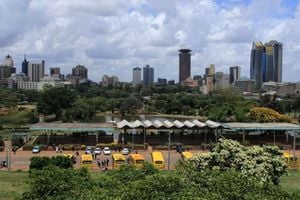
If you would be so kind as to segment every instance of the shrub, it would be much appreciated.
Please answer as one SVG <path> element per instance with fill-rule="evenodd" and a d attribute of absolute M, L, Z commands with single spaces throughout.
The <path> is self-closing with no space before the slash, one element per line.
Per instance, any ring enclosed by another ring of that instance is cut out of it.
<path fill-rule="evenodd" d="M 264 122 L 291 122 L 291 120 L 287 115 L 281 114 L 274 110 L 269 108 L 261 107 L 256 107 L 251 109 L 249 115 L 250 119 L 254 120 L 255 121 L 263 123 Z"/>
<path fill-rule="evenodd" d="M 177 167 L 179 170 L 189 174 L 193 171 L 204 171 L 208 169 L 213 170 L 227 171 L 228 170 L 236 170 L 241 172 L 245 176 L 251 178 L 255 178 L 259 179 L 262 183 L 271 183 L 278 184 L 280 176 L 287 173 L 287 167 L 283 157 L 283 154 L 278 147 L 274 146 L 262 146 L 264 147 L 254 146 L 246 147 L 241 145 L 237 142 L 232 140 L 220 139 L 219 141 L 211 152 L 204 154 L 199 154 L 194 156 L 190 159 L 185 162 L 181 162 Z"/>
<path fill-rule="evenodd" d="M 30 170 L 36 169 L 37 170 L 41 170 L 47 168 L 45 167 L 54 166 L 61 168 L 67 169 L 68 168 L 72 168 L 73 166 L 73 160 L 65 156 L 57 156 L 55 157 L 50 158 L 48 157 L 31 157 L 30 160 L 30 167 L 29 165 Z"/>

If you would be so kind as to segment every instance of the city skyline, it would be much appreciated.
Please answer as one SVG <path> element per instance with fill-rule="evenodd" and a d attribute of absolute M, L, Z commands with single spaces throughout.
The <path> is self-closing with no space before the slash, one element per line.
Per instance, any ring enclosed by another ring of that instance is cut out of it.
<path fill-rule="evenodd" d="M 109 1 L 82 1 L 78 0 L 73 2 L 59 1 L 9 1 L 5 0 L 0 3 L 3 8 L 1 22 L 3 31 L 0 35 L 0 58 L 8 54 L 13 57 L 17 71 L 21 72 L 21 65 L 26 52 L 28 61 L 41 60 L 47 61 L 45 71 L 49 72 L 49 68 L 60 67 L 62 74 L 69 74 L 74 66 L 79 64 L 87 67 L 90 79 L 98 82 L 104 74 L 117 75 L 122 81 L 131 82 L 132 68 L 137 67 L 142 67 L 149 63 L 160 74 L 155 74 L 154 80 L 161 77 L 178 81 L 178 49 L 187 48 L 192 49 L 191 64 L 191 75 L 203 75 L 208 64 L 215 64 L 217 70 L 229 74 L 228 67 L 237 65 L 241 66 L 242 76 L 249 77 L 251 42 L 256 41 L 265 41 L 276 40 L 283 43 L 283 81 L 299 81 L 298 55 L 300 38 L 298 31 L 300 12 L 299 3 L 294 1 L 266 0 L 240 1 L 214 1 L 210 0 L 188 1 L 170 1 L 170 3 L 155 1 Z"/>

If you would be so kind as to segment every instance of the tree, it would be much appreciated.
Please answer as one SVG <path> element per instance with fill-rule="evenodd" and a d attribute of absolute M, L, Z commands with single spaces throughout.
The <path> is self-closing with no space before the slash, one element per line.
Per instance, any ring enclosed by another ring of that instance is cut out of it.
<path fill-rule="evenodd" d="M 253 146 L 247 147 L 240 145 L 237 141 L 222 139 L 221 138 L 215 147 L 214 147 L 212 151 L 206 154 L 201 154 L 197 155 L 185 162 L 179 164 L 177 168 L 187 174 L 192 174 L 193 171 L 197 171 L 199 172 L 207 170 L 213 170 L 222 171 L 235 170 L 241 172 L 245 177 L 258 179 L 261 183 L 271 183 L 278 184 L 280 176 L 287 173 L 287 167 L 283 157 L 283 153 L 275 146 Z"/>
<path fill-rule="evenodd" d="M 41 94 L 41 96 L 37 105 L 37 109 L 39 113 L 46 115 L 50 115 L 55 114 L 55 115 L 57 119 L 61 119 L 63 113 L 65 109 L 72 107 L 72 106 L 76 99 L 76 94 L 72 91 L 70 89 L 60 88 L 46 88 Z"/>
<path fill-rule="evenodd" d="M 140 100 L 134 97 L 129 97 L 127 98 L 126 98 L 124 102 L 121 104 L 121 108 L 120 111 L 122 115 L 129 114 L 135 114 L 137 111 L 138 110 L 142 108 L 143 104 Z"/>
<path fill-rule="evenodd" d="M 250 119 L 259 122 L 291 122 L 291 120 L 287 115 L 281 114 L 276 111 L 269 108 L 261 107 L 255 107 L 251 109 L 249 115 Z"/>

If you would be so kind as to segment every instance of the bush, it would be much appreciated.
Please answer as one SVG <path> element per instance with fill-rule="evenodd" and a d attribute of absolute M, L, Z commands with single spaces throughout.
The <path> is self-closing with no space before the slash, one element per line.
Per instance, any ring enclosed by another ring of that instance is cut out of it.
<path fill-rule="evenodd" d="M 73 160 L 65 156 L 57 156 L 55 157 L 50 158 L 48 157 L 31 157 L 30 160 L 30 167 L 29 165 L 30 170 L 36 169 L 34 170 L 40 170 L 45 169 L 45 168 L 50 166 L 54 166 L 65 169 L 74 167 L 73 166 Z"/>
<path fill-rule="evenodd" d="M 199 154 L 194 156 L 190 159 L 185 162 L 182 162 L 177 166 L 179 170 L 183 171 L 185 173 L 190 174 L 194 171 L 204 171 L 208 169 L 213 170 L 225 171 L 230 170 L 236 170 L 241 172 L 245 176 L 251 178 L 255 178 L 259 179 L 262 183 L 271 183 L 278 184 L 280 176 L 287 173 L 287 166 L 284 160 L 282 151 L 278 147 L 274 146 L 262 146 L 264 147 L 254 146 L 246 147 L 241 145 L 237 142 L 232 140 L 220 139 L 219 141 L 211 152 L 204 154 Z"/>
<path fill-rule="evenodd" d="M 249 115 L 250 119 L 254 120 L 255 121 L 263 123 L 264 122 L 291 122 L 291 120 L 287 115 L 281 114 L 274 110 L 269 108 L 261 107 L 256 107 L 251 109 Z"/>

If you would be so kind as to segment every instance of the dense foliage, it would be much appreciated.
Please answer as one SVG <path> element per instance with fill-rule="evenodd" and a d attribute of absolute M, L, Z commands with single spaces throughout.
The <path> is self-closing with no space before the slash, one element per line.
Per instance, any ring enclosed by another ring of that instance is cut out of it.
<path fill-rule="evenodd" d="M 150 166 L 140 169 L 126 166 L 116 170 L 112 170 L 98 175 L 94 178 L 84 169 L 77 170 L 67 169 L 62 169 L 55 167 L 46 168 L 43 170 L 35 170 L 30 175 L 30 186 L 28 191 L 23 194 L 22 199 L 31 200 L 37 199 L 52 200 L 57 200 L 62 199 L 71 200 L 75 199 L 80 200 L 108 200 L 112 199 L 119 200 L 169 200 L 180 200 L 184 199 L 191 200 L 231 200 L 235 199 L 244 200 L 249 200 L 260 199 L 271 200 L 275 199 L 280 200 L 295 200 L 298 198 L 286 192 L 280 187 L 270 184 L 261 184 L 254 179 L 249 179 L 238 172 L 232 171 L 210 171 L 200 172 L 194 171 L 192 177 L 176 171 L 166 172 L 158 172 L 156 169 L 150 170 Z"/>
<path fill-rule="evenodd" d="M 179 170 L 189 175 L 193 174 L 194 171 L 202 172 L 207 170 L 228 171 L 233 170 L 241 172 L 241 174 L 250 179 L 254 178 L 258 180 L 263 183 L 271 183 L 278 184 L 280 176 L 287 173 L 287 167 L 283 157 L 283 153 L 278 147 L 274 146 L 249 146 L 247 147 L 243 146 L 236 141 L 230 140 L 220 139 L 216 145 L 211 152 L 204 154 L 200 154 L 196 155 L 187 161 L 179 164 L 178 167 Z"/>
<path fill-rule="evenodd" d="M 30 167 L 29 165 L 30 170 L 41 170 L 46 168 L 50 166 L 53 166 L 65 169 L 69 168 L 73 168 L 73 162 L 71 158 L 64 156 L 55 156 L 51 158 L 49 157 L 43 156 L 45 157 L 41 157 L 35 156 L 37 157 L 31 157 L 30 160 Z"/>
<path fill-rule="evenodd" d="M 281 114 L 277 112 L 276 111 L 269 108 L 261 107 L 256 107 L 251 109 L 249 115 L 250 119 L 254 120 L 255 121 L 263 123 L 266 122 L 291 122 L 291 120 L 287 115 Z"/>
<path fill-rule="evenodd" d="M 36 121 L 38 114 L 48 115 L 55 120 L 72 121 L 94 121 L 96 113 L 103 113 L 108 112 L 121 115 L 130 115 L 142 113 L 147 114 L 171 114 L 201 116 L 209 118 L 216 121 L 250 121 L 254 120 L 247 115 L 253 107 L 267 107 L 279 112 L 281 114 L 294 112 L 295 116 L 300 108 L 300 97 L 285 97 L 278 100 L 276 96 L 262 95 L 259 100 L 248 100 L 243 97 L 240 92 L 233 88 L 218 88 L 207 95 L 203 95 L 198 89 L 185 87 L 178 85 L 156 86 L 145 87 L 141 85 L 133 87 L 128 84 L 121 84 L 115 87 L 103 87 L 98 85 L 88 84 L 81 84 L 74 88 L 53 88 L 49 87 L 42 91 L 31 91 L 0 89 L 0 94 L 3 98 L 0 99 L 0 108 L 5 107 L 13 110 L 13 112 L 20 112 L 17 108 L 17 104 L 37 104 L 37 112 L 32 112 L 24 111 L 21 118 L 6 117 L 2 119 L 11 122 L 16 119 L 17 124 L 32 123 Z"/>

